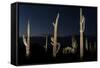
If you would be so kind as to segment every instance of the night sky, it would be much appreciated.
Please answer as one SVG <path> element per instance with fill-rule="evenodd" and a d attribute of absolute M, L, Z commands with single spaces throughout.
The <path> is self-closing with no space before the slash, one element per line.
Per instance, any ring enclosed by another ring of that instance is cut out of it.
<path fill-rule="evenodd" d="M 42 5 L 21 4 L 19 6 L 19 36 L 21 36 L 25 33 L 26 29 L 27 22 L 28 20 L 30 21 L 31 35 L 32 36 L 45 36 L 45 34 L 51 35 L 53 32 L 53 27 L 52 23 L 54 22 L 57 15 L 59 12 L 60 17 L 59 15 L 58 28 L 58 36 L 64 36 L 79 35 L 80 25 L 80 7 L 61 6 L 54 6 L 46 5 L 48 6 Z M 96 36 L 97 34 L 97 8 L 93 7 L 95 8 L 87 7 L 83 7 L 83 14 L 85 17 L 85 30 L 84 34 L 87 35 L 92 36 Z"/>

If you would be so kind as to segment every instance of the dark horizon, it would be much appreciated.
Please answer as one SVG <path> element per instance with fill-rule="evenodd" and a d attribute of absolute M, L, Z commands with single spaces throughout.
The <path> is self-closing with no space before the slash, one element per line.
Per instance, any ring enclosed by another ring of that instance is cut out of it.
<path fill-rule="evenodd" d="M 80 7 L 61 6 L 50 6 L 34 5 L 25 5 L 21 4 L 20 6 L 19 4 L 19 36 L 22 36 L 26 31 L 26 29 L 27 25 L 26 25 L 29 19 L 30 22 L 31 36 L 45 36 L 47 33 L 47 35 L 51 35 L 53 32 L 53 27 L 52 23 L 54 22 L 57 15 L 59 12 L 60 18 L 59 16 L 58 27 L 58 36 L 64 36 L 79 35 L 80 25 Z M 97 34 L 97 8 L 93 7 L 94 8 L 84 7 L 83 10 L 83 14 L 85 17 L 86 22 L 85 20 L 86 25 L 85 23 L 86 26 L 84 34 L 90 36 L 96 36 Z"/>

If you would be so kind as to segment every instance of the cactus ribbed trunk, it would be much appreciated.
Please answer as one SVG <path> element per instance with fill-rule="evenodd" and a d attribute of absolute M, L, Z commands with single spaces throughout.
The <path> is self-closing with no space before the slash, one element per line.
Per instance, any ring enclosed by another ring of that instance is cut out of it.
<path fill-rule="evenodd" d="M 28 48 L 27 53 L 29 56 L 30 52 L 30 29 L 29 20 L 28 22 L 27 33 L 28 38 L 27 39 L 28 46 L 26 47 Z"/>
<path fill-rule="evenodd" d="M 84 46 L 83 41 L 84 37 L 83 39 L 83 33 L 85 29 L 85 19 L 83 15 L 82 14 L 82 8 L 80 8 L 80 57 L 82 60 L 83 56 L 83 44 Z"/>
<path fill-rule="evenodd" d="M 80 32 L 80 58 L 84 57 L 83 56 L 83 32 Z"/>

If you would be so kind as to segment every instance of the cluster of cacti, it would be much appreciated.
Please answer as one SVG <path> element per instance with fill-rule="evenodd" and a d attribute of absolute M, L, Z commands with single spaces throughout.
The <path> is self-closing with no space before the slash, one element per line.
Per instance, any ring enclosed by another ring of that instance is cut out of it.
<path fill-rule="evenodd" d="M 94 50 L 95 52 L 96 48 L 96 42 L 93 43 L 91 42 L 88 43 L 88 41 L 86 37 L 85 43 L 85 47 L 87 51 L 93 51 Z"/>
<path fill-rule="evenodd" d="M 48 42 L 48 36 L 46 34 L 46 38 L 45 41 L 46 39 L 44 47 L 45 48 L 45 52 L 47 52 L 47 48 Z"/>
<path fill-rule="evenodd" d="M 27 27 L 26 36 L 24 33 L 23 38 L 23 42 L 26 48 L 26 56 L 29 56 L 30 52 L 30 28 L 29 19 L 28 21 Z"/>
<path fill-rule="evenodd" d="M 96 42 L 89 42 L 89 51 L 91 52 L 96 51 Z"/>
<path fill-rule="evenodd" d="M 72 53 L 74 54 L 76 52 L 77 46 L 77 42 L 73 36 L 72 39 L 72 47 L 66 46 L 68 47 L 63 48 L 63 54 L 67 54 Z"/>
<path fill-rule="evenodd" d="M 60 49 L 60 45 L 61 46 L 59 42 L 58 44 L 57 36 L 58 26 L 59 14 L 58 12 L 55 22 L 53 22 L 54 31 L 53 32 L 53 36 L 51 36 L 51 44 L 53 48 L 53 57 L 56 57 L 57 54 Z M 85 18 L 83 14 L 82 13 L 82 8 L 80 8 L 80 57 L 82 60 L 83 56 L 83 47 L 84 43 L 83 45 L 83 39 L 84 41 L 83 35 L 85 28 Z M 28 19 L 27 28 L 26 34 L 23 35 L 23 42 L 26 48 L 26 56 L 29 56 L 30 54 L 30 24 Z M 72 46 L 68 46 L 64 48 L 63 49 L 63 54 L 71 54 L 69 53 L 75 54 L 76 50 L 77 52 L 77 47 L 78 45 L 76 40 L 73 36 L 72 39 Z M 90 50 L 92 50 L 91 41 L 88 45 L 88 41 L 86 37 L 85 43 L 85 47 L 87 51 Z M 46 40 L 45 42 L 44 49 L 45 47 L 45 52 L 47 52 L 48 40 L 48 35 L 46 35 L 45 40 Z M 96 41 L 94 44 L 94 49 L 96 49 Z"/>
<path fill-rule="evenodd" d="M 83 33 L 85 29 L 85 18 L 82 14 L 82 8 L 80 8 L 80 58 L 83 58 Z"/>
<path fill-rule="evenodd" d="M 53 21 L 54 33 L 52 38 L 51 36 L 51 44 L 53 47 L 53 57 L 56 57 L 56 55 L 58 52 L 60 48 L 60 43 L 57 42 L 57 31 L 58 27 L 57 29 L 58 25 L 59 13 L 58 13 L 55 23 Z"/>

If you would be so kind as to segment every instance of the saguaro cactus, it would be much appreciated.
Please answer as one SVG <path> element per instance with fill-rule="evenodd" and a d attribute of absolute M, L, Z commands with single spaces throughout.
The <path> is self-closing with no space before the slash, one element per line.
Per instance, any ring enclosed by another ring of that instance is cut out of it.
<path fill-rule="evenodd" d="M 56 57 L 56 55 L 58 52 L 60 48 L 60 43 L 57 42 L 57 32 L 58 22 L 59 16 L 59 12 L 58 15 L 57 15 L 55 23 L 53 23 L 54 29 L 54 33 L 52 38 L 51 36 L 51 43 L 53 47 L 53 57 Z M 58 46 L 57 47 L 57 45 L 58 45 Z"/>
<path fill-rule="evenodd" d="M 27 27 L 26 36 L 24 33 L 23 38 L 23 42 L 26 48 L 26 56 L 29 56 L 30 52 L 30 26 L 29 21 L 28 19 Z"/>
<path fill-rule="evenodd" d="M 83 58 L 83 33 L 85 29 L 85 18 L 82 14 L 82 8 L 80 8 L 80 58 Z"/>

